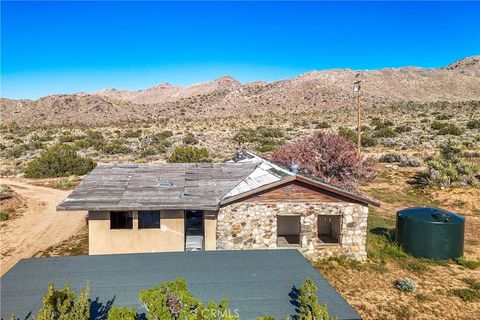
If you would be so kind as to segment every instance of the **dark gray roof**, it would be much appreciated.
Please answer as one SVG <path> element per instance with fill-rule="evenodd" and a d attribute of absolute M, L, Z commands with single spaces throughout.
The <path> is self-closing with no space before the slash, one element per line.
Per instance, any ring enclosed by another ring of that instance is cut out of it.
<path fill-rule="evenodd" d="M 229 163 L 215 164 L 205 163 L 203 164 L 99 164 L 91 173 L 87 175 L 79 185 L 56 209 L 61 210 L 119 210 L 182 209 L 213 210 L 218 209 L 219 199 L 239 183 L 255 169 L 257 163 Z"/>
<path fill-rule="evenodd" d="M 1 317 L 7 320 L 12 312 L 21 319 L 29 314 L 35 315 L 40 307 L 49 281 L 62 288 L 66 281 L 76 292 L 88 282 L 90 286 L 90 297 L 92 301 L 92 319 L 102 319 L 111 305 L 134 306 L 139 313 L 145 312 L 138 303 L 138 293 L 140 289 L 149 287 L 180 277 L 187 279 L 191 293 L 206 303 L 213 299 L 217 301 L 224 297 L 228 298 L 231 310 L 238 309 L 242 320 L 254 319 L 258 316 L 269 314 L 281 319 L 296 312 L 291 295 L 294 288 L 298 288 L 307 277 L 311 277 L 317 285 L 319 302 L 327 305 L 331 315 L 335 315 L 340 319 L 361 319 L 358 314 L 327 282 L 297 250 L 280 250 L 211 251 L 195 252 L 132 254 L 43 258 L 21 260 L 1 278 Z"/>

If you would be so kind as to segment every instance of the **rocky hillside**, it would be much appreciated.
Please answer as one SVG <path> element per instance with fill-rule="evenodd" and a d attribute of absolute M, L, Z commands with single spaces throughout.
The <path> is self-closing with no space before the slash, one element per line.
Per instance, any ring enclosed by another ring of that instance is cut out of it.
<path fill-rule="evenodd" d="M 367 71 L 358 71 L 343 69 L 310 72 L 294 78 L 268 83 L 261 81 L 243 84 L 231 77 L 223 77 L 209 83 L 201 83 L 186 87 L 178 87 L 167 84 L 161 84 L 144 90 L 134 91 L 109 89 L 89 94 L 84 93 L 46 96 L 35 101 L 0 99 L 0 118 L 2 124 L 15 123 L 19 125 L 41 126 L 48 125 L 109 125 L 134 121 L 149 122 L 167 118 L 203 117 L 208 118 L 276 114 L 294 114 L 313 111 L 329 112 L 354 104 L 352 85 L 355 75 L 359 73 L 362 80 L 362 94 L 365 107 L 377 107 L 399 105 L 408 102 L 421 103 L 443 101 L 454 102 L 472 100 L 480 100 L 480 56 L 473 56 L 458 61 L 440 69 L 428 69 L 413 67 Z"/>

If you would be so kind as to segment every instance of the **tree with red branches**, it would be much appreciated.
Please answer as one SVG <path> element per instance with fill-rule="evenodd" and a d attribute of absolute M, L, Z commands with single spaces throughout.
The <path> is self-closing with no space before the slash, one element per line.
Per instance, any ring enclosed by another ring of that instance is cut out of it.
<path fill-rule="evenodd" d="M 336 134 L 317 132 L 310 136 L 305 137 L 282 148 L 272 154 L 271 159 L 276 162 L 288 166 L 294 161 L 299 167 L 301 172 L 315 176 L 337 187 L 352 191 L 355 190 L 358 184 L 372 180 L 376 174 L 374 169 L 375 159 L 367 156 L 363 156 L 357 152 L 353 143 Z"/>

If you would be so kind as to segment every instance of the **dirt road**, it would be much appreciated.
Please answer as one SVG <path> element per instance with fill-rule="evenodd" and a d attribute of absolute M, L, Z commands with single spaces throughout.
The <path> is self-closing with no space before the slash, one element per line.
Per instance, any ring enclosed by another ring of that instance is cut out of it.
<path fill-rule="evenodd" d="M 6 272 L 21 259 L 31 257 L 36 253 L 65 240 L 76 233 L 84 223 L 84 218 L 87 212 L 56 212 L 56 206 L 71 192 L 32 185 L 25 180 L 8 179 L 0 178 L 0 184 L 4 184 L 8 185 L 25 199 L 27 203 L 27 208 L 20 217 L 0 223 L 0 274 L 2 275 Z"/>

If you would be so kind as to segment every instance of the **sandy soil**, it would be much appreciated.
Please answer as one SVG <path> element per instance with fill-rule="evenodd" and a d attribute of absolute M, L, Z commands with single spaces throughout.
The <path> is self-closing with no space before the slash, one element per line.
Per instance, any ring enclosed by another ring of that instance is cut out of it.
<path fill-rule="evenodd" d="M 56 206 L 71 192 L 31 185 L 27 180 L 8 179 L 0 178 L 0 184 L 5 184 L 9 186 L 26 201 L 26 207 L 22 214 L 13 220 L 8 220 L 0 223 L 0 253 L 1 257 L 0 262 L 0 274 L 2 275 L 6 272 L 21 259 L 33 257 L 37 252 L 42 251 L 69 238 L 77 233 L 84 223 L 85 212 L 56 212 Z"/>

